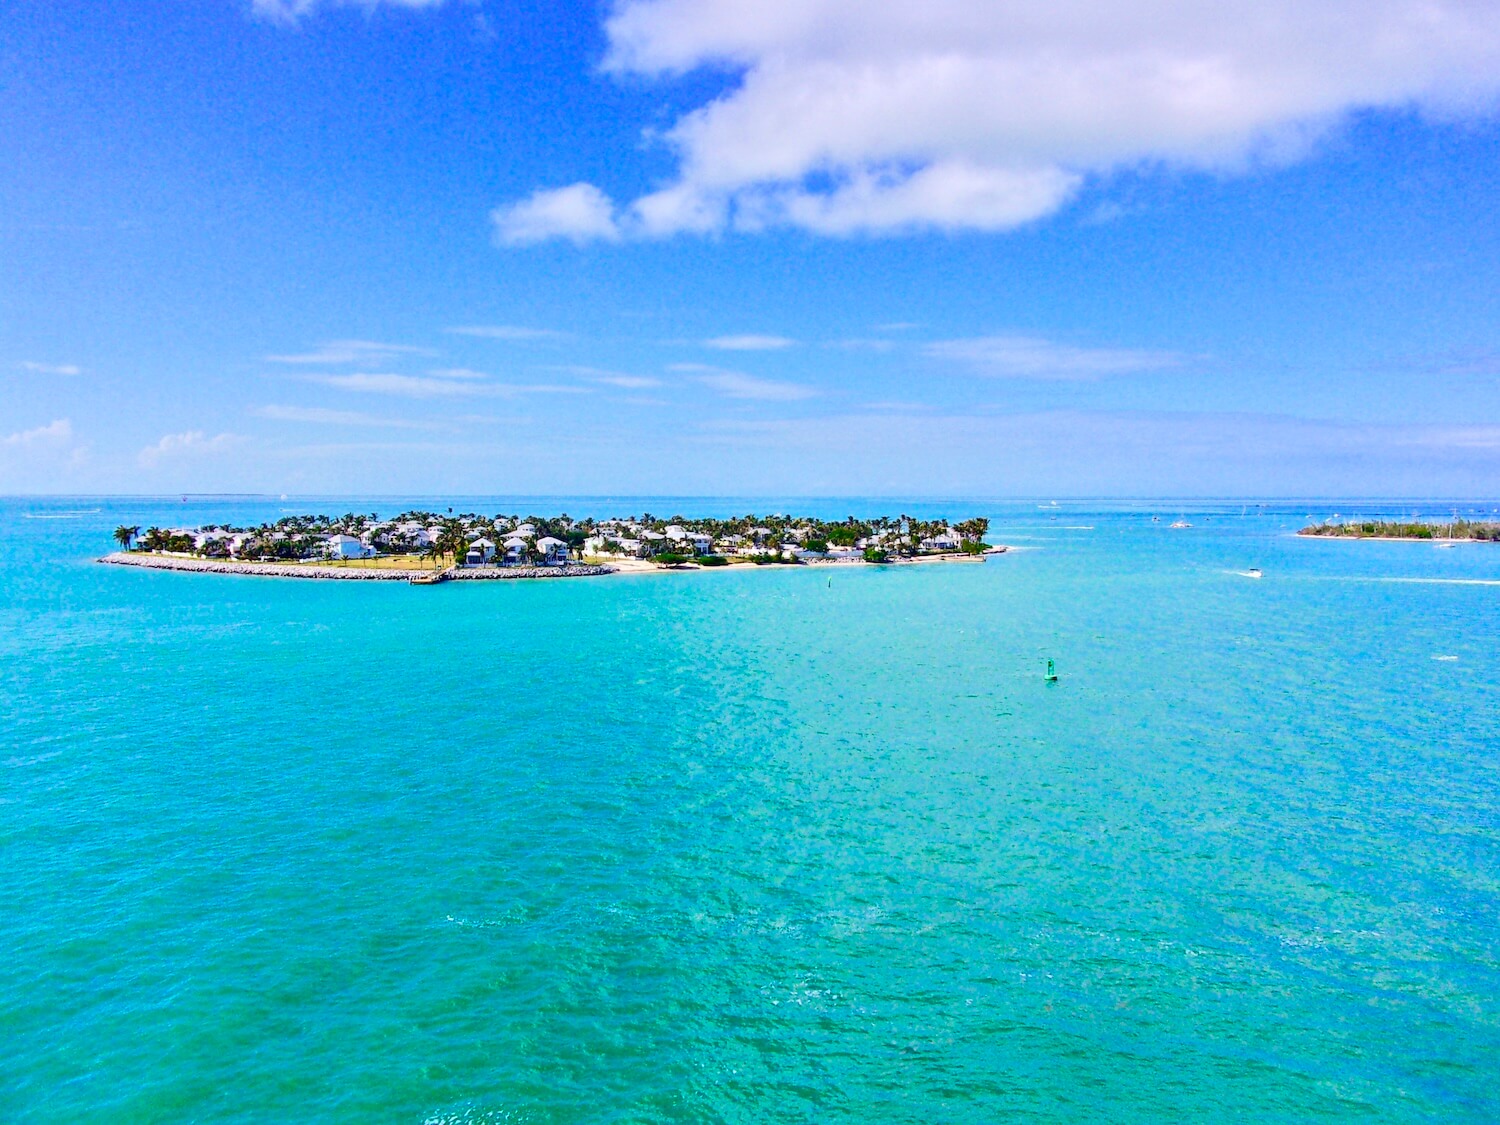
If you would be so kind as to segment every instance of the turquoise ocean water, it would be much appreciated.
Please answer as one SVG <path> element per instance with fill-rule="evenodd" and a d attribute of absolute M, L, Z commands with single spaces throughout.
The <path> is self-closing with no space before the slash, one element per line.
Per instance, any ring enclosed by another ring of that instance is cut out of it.
<path fill-rule="evenodd" d="M 978 566 L 783 569 L 426 588 L 148 573 L 94 565 L 116 523 L 242 522 L 349 502 L 197 501 L 5 500 L 0 512 L 0 1121 L 763 1122 L 1496 1121 L 1500 1102 L 1500 547 L 1306 541 L 1286 533 L 1343 506 L 798 503 L 800 511 L 990 514 L 993 540 L 1025 548 Z M 790 501 L 473 500 L 472 510 L 720 514 Z M 357 510 L 393 513 L 406 503 L 360 501 Z"/>

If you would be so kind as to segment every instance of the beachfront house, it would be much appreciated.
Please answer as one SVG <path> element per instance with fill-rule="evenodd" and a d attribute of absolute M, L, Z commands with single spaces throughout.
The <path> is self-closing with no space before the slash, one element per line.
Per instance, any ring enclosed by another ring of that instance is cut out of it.
<path fill-rule="evenodd" d="M 713 553 L 713 541 L 711 536 L 705 533 L 691 532 L 685 536 L 685 541 L 690 544 L 696 554 L 704 555 Z"/>
<path fill-rule="evenodd" d="M 525 539 L 518 536 L 514 536 L 505 540 L 503 545 L 504 549 L 503 564 L 509 566 L 523 565 L 527 560 L 527 553 L 529 545 Z"/>
<path fill-rule="evenodd" d="M 491 562 L 495 554 L 496 544 L 486 538 L 481 537 L 468 545 L 464 561 L 466 565 L 485 565 Z"/>
<path fill-rule="evenodd" d="M 375 553 L 374 549 L 362 542 L 359 538 L 344 534 L 336 534 L 327 539 L 327 550 L 330 558 L 339 559 L 360 559 L 373 557 Z"/>
<path fill-rule="evenodd" d="M 542 556 L 543 565 L 566 565 L 569 560 L 567 543 L 556 538 L 548 536 L 537 541 L 536 547 Z"/>
<path fill-rule="evenodd" d="M 919 545 L 922 550 L 933 551 L 956 551 L 961 547 L 961 540 L 951 528 L 937 535 L 921 539 Z"/>

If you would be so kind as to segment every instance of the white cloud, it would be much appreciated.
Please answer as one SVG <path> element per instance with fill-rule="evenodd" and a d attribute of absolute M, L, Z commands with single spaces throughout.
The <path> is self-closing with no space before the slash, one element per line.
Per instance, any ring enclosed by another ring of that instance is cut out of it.
<path fill-rule="evenodd" d="M 656 378 L 641 376 L 605 374 L 591 377 L 598 382 L 623 389 L 637 390 L 654 388 L 662 386 L 662 381 Z"/>
<path fill-rule="evenodd" d="M 551 366 L 549 369 L 568 373 L 593 382 L 625 389 L 638 390 L 658 387 L 662 386 L 662 380 L 652 377 L 634 375 L 613 370 L 585 365 L 568 364 Z"/>
<path fill-rule="evenodd" d="M 73 437 L 73 431 L 70 419 L 58 419 L 47 425 L 11 434 L 0 441 L 7 446 L 28 448 L 47 445 L 65 444 L 71 442 Z"/>
<path fill-rule="evenodd" d="M 1431 425 L 1410 428 L 1406 433 L 1398 435 L 1397 443 L 1444 449 L 1471 450 L 1500 450 L 1500 425 Z"/>
<path fill-rule="evenodd" d="M 781 350 L 792 346 L 797 342 L 789 338 L 772 335 L 742 334 L 716 337 L 704 341 L 705 346 L 720 350 L 745 351 Z"/>
<path fill-rule="evenodd" d="M 429 375 L 440 378 L 471 380 L 481 380 L 489 378 L 488 374 L 473 369 L 460 367 L 433 369 L 427 371 Z"/>
<path fill-rule="evenodd" d="M 828 342 L 823 346 L 853 352 L 886 353 L 896 350 L 897 342 L 888 339 L 878 338 L 847 338 Z"/>
<path fill-rule="evenodd" d="M 510 397 L 526 394 L 588 394 L 587 388 L 546 384 L 510 384 L 486 382 L 482 373 L 467 372 L 465 377 L 419 376 L 389 373 L 357 373 L 310 376 L 311 381 L 342 390 L 415 398 L 465 397 L 474 396 Z"/>
<path fill-rule="evenodd" d="M 390 373 L 350 373 L 337 375 L 313 376 L 312 380 L 338 389 L 415 398 L 466 396 L 482 394 L 486 391 L 484 384 L 426 376 L 418 376 Z"/>
<path fill-rule="evenodd" d="M 310 352 L 296 354 L 270 355 L 265 357 L 268 362 L 295 365 L 335 365 L 355 363 L 367 364 L 394 359 L 402 355 L 431 356 L 437 354 L 430 349 L 360 340 L 337 340 L 329 342 Z"/>
<path fill-rule="evenodd" d="M 324 7 L 359 7 L 369 11 L 383 5 L 393 7 L 409 9 L 422 9 L 439 7 L 447 0 L 251 0 L 251 9 L 254 14 L 269 21 L 286 25 L 294 25 L 302 18 Z"/>
<path fill-rule="evenodd" d="M 992 336 L 935 342 L 925 349 L 929 356 L 963 363 L 982 375 L 1004 377 L 1055 380 L 1088 380 L 1113 375 L 1133 374 L 1173 368 L 1182 365 L 1183 357 L 1173 352 L 1132 349 L 1075 347 L 1027 336 Z"/>
<path fill-rule="evenodd" d="M 508 341 L 564 340 L 569 334 L 553 330 L 510 325 L 474 325 L 448 328 L 448 333 L 478 338 Z"/>
<path fill-rule="evenodd" d="M 723 370 L 700 364 L 682 363 L 669 366 L 670 370 L 693 373 L 695 380 L 728 398 L 759 401 L 780 401 L 784 402 L 804 400 L 816 396 L 816 391 L 804 385 L 788 382 L 760 378 L 739 372 Z"/>
<path fill-rule="evenodd" d="M 82 374 L 82 368 L 76 365 L 68 364 L 51 364 L 32 361 L 22 361 L 17 365 L 22 369 L 32 373 L 65 376 L 76 376 Z"/>
<path fill-rule="evenodd" d="M 495 209 L 491 215 L 498 241 L 506 245 L 525 245 L 557 238 L 567 239 L 579 245 L 592 241 L 617 241 L 620 236 L 612 202 L 598 188 L 586 183 L 577 183 L 567 187 L 535 191 L 528 199 Z"/>
<path fill-rule="evenodd" d="M 920 228 L 1002 230 L 1047 215 L 1069 202 L 1088 177 L 1153 166 L 1234 170 L 1255 162 L 1296 160 L 1325 132 L 1355 110 L 1417 108 L 1462 116 L 1491 111 L 1500 88 L 1500 27 L 1493 0 L 1013 0 L 931 0 L 923 4 L 872 4 L 862 0 L 620 0 L 607 20 L 608 70 L 622 76 L 661 78 L 710 66 L 738 75 L 728 92 L 682 115 L 658 136 L 675 151 L 679 167 L 672 182 L 620 209 L 586 182 L 536 195 L 496 214 L 503 242 L 647 236 L 793 225 L 833 236 Z"/>
<path fill-rule="evenodd" d="M 152 467 L 165 460 L 214 454 L 230 449 L 242 440 L 238 435 L 222 433 L 210 438 L 201 429 L 162 436 L 156 445 L 143 448 L 137 458 L 143 466 Z"/>
<path fill-rule="evenodd" d="M 826 492 L 910 495 L 914 478 L 931 494 L 989 496 L 1000 479 L 1013 495 L 1076 496 L 1123 495 L 1296 495 L 1310 478 L 1332 483 L 1330 495 L 1491 495 L 1495 469 L 1500 462 L 1500 427 L 1484 424 L 1454 426 L 1354 423 L 1266 414 L 1115 411 L 1053 411 L 989 414 L 909 413 L 868 408 L 845 414 L 770 419 L 722 418 L 705 422 L 695 440 L 715 452 L 712 464 L 726 467 L 767 493 L 792 484 L 758 475 L 778 464 L 793 463 L 800 485 Z"/>
<path fill-rule="evenodd" d="M 377 416 L 355 411 L 345 411 L 316 407 L 302 407 L 272 404 L 260 407 L 252 411 L 255 416 L 271 420 L 324 425 L 382 427 L 425 429 L 436 428 L 434 424 L 415 420 Z"/>

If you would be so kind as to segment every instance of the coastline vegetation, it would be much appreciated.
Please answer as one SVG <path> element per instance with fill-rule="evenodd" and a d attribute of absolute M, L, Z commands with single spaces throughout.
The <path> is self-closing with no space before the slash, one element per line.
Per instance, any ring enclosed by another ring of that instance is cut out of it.
<path fill-rule="evenodd" d="M 1500 541 L 1500 522 L 1455 519 L 1446 522 L 1367 520 L 1311 525 L 1300 530 L 1299 535 L 1314 537 L 1398 539 L 1411 540 L 1445 540 Z"/>

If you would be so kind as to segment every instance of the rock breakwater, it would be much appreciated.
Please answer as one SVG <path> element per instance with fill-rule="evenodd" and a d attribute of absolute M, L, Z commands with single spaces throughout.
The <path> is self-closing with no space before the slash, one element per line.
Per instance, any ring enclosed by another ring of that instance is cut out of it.
<path fill-rule="evenodd" d="M 380 581 L 409 581 L 413 578 L 431 576 L 434 572 L 429 569 L 384 569 L 351 567 L 237 562 L 176 556 L 115 552 L 98 559 L 100 563 L 185 572 L 248 576 L 335 580 Z M 614 573 L 614 567 L 593 565 L 570 565 L 558 567 L 469 567 L 449 569 L 444 576 L 449 580 L 487 580 L 599 576 Z"/>

